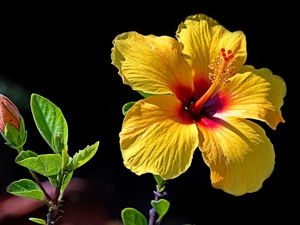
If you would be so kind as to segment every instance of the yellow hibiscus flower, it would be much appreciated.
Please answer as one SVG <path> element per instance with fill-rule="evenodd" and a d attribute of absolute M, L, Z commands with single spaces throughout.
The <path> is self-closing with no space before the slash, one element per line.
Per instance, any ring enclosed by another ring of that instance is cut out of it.
<path fill-rule="evenodd" d="M 248 65 L 244 65 L 247 56 L 245 35 L 242 31 L 230 32 L 213 19 L 203 14 L 197 14 L 186 18 L 184 22 L 180 24 L 176 33 L 176 39 L 168 36 L 142 35 L 136 32 L 128 32 L 120 34 L 114 39 L 111 57 L 113 65 L 117 67 L 124 84 L 130 85 L 133 90 L 138 90 L 152 95 L 136 102 L 125 116 L 120 134 L 120 144 L 124 165 L 133 172 L 139 175 L 149 173 L 161 176 L 165 180 L 176 178 L 183 173 L 190 167 L 194 152 L 198 147 L 202 153 L 203 159 L 210 169 L 212 186 L 236 196 L 257 191 L 261 188 L 262 184 L 271 174 L 274 168 L 275 160 L 275 155 L 273 146 L 262 127 L 252 121 L 254 119 L 264 122 L 275 130 L 279 122 L 285 122 L 280 109 L 283 104 L 283 99 L 286 93 L 286 85 L 282 78 L 274 74 L 267 68 L 257 69 Z"/>

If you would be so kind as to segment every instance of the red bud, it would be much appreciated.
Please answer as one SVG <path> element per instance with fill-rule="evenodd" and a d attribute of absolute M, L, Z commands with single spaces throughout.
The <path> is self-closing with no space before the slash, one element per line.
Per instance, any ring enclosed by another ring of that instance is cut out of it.
<path fill-rule="evenodd" d="M 11 101 L 5 96 L 1 94 L 0 95 L 0 130 L 4 133 L 5 128 L 8 123 L 15 127 L 18 131 L 20 128 L 20 119 L 21 121 L 20 114 L 18 108 L 14 105 L 12 101 Z"/>

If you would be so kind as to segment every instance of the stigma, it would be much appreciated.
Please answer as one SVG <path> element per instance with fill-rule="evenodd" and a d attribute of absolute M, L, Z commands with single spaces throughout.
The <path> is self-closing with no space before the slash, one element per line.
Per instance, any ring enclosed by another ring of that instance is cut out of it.
<path fill-rule="evenodd" d="M 209 64 L 209 69 L 210 67 L 211 71 L 209 74 L 209 78 L 213 83 L 216 82 L 223 84 L 229 82 L 229 78 L 233 76 L 234 68 L 233 60 L 234 56 L 232 53 L 232 50 L 227 50 L 227 52 L 225 48 L 222 48 L 219 55 L 215 58 L 211 64 Z"/>

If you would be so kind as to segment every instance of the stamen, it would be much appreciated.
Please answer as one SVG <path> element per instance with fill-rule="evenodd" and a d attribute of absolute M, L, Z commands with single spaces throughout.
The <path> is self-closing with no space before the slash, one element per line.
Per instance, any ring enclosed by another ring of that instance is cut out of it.
<path fill-rule="evenodd" d="M 228 50 L 226 54 L 226 48 L 223 48 L 222 47 L 220 56 L 217 57 L 209 66 L 209 68 L 213 71 L 209 73 L 209 79 L 213 82 L 225 83 L 230 81 L 228 79 L 233 76 L 234 66 L 232 60 L 234 57 L 233 53 L 232 55 L 232 50 Z"/>
<path fill-rule="evenodd" d="M 230 81 L 228 80 L 232 75 L 233 77 L 234 66 L 232 60 L 234 57 L 233 53 L 232 55 L 232 50 L 228 50 L 226 54 L 226 48 L 222 48 L 220 56 L 216 57 L 216 58 L 209 66 L 209 68 L 213 71 L 209 73 L 209 78 L 213 83 L 201 98 L 196 101 L 195 103 L 190 105 L 189 110 L 193 112 L 194 115 L 198 115 L 206 101 L 216 93 L 225 83 Z"/>

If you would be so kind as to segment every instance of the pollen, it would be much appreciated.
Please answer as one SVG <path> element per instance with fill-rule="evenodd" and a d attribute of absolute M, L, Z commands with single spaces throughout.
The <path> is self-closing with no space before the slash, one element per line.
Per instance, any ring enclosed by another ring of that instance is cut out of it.
<path fill-rule="evenodd" d="M 232 54 L 232 50 L 227 50 L 227 52 L 225 48 L 222 48 L 219 55 L 215 58 L 211 64 L 209 64 L 209 69 L 210 67 L 211 71 L 209 74 L 209 79 L 213 82 L 215 82 L 226 83 L 230 81 L 228 79 L 233 76 L 234 66 L 232 59 L 234 58 L 234 55 Z"/>

